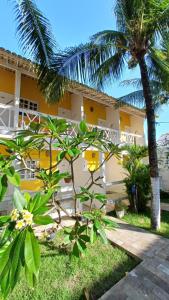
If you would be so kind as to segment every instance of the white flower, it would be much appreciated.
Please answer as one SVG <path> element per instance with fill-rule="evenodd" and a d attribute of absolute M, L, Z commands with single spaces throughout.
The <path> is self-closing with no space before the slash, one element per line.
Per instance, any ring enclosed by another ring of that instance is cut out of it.
<path fill-rule="evenodd" d="M 19 220 L 17 220 L 15 227 L 15 229 L 20 230 L 24 227 L 25 227 L 25 223 L 23 219 Z"/>
<path fill-rule="evenodd" d="M 13 209 L 15 210 L 12 210 L 11 215 L 11 221 L 17 221 L 19 217 L 19 211 L 17 209 Z"/>
<path fill-rule="evenodd" d="M 32 225 L 33 219 L 33 214 L 32 214 L 28 211 L 27 210 L 23 210 L 22 212 L 22 216 L 24 221 L 26 225 Z"/>

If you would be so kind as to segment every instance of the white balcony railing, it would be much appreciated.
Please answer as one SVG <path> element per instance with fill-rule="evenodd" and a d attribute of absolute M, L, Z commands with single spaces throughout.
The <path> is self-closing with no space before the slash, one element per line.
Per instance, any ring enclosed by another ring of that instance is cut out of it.
<path fill-rule="evenodd" d="M 34 122 L 41 123 L 43 118 L 48 116 L 49 115 L 45 114 L 39 112 L 17 108 L 13 106 L 8 105 L 0 104 L 0 134 L 10 134 L 14 131 L 20 129 L 28 129 L 31 123 Z M 88 127 L 92 129 L 96 127 L 100 130 L 104 130 L 105 136 L 108 140 L 116 144 L 122 143 L 133 144 L 137 142 L 138 144 L 142 143 L 143 139 L 144 138 L 140 135 L 119 131 L 114 129 L 88 124 Z M 72 125 L 69 133 L 72 137 L 76 132 L 76 127 L 75 125 L 79 124 L 79 122 L 74 120 L 66 119 L 67 121 L 68 122 Z M 55 116 L 58 118 L 62 118 L 63 117 Z"/>

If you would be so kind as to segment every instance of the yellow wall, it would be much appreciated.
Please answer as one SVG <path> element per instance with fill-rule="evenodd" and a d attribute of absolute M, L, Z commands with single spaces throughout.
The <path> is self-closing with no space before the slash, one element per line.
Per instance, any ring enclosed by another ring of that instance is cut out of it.
<path fill-rule="evenodd" d="M 86 121 L 91 124 L 97 125 L 98 123 L 98 119 L 101 119 L 106 120 L 106 110 L 105 106 L 92 100 L 85 98 L 84 99 L 84 113 L 86 116 Z M 93 108 L 93 112 L 91 112 L 91 108 Z"/>
<path fill-rule="evenodd" d="M 99 165 L 100 164 L 99 153 L 98 151 L 85 151 L 84 157 L 87 162 L 87 168 L 91 171 L 95 170 Z"/>
<path fill-rule="evenodd" d="M 21 80 L 21 97 L 32 100 L 38 103 L 38 110 L 43 113 L 54 115 L 56 115 L 58 111 L 57 109 L 57 105 L 51 105 L 47 104 L 39 89 L 37 85 L 37 81 L 35 79 L 22 75 Z"/>
<path fill-rule="evenodd" d="M 131 125 L 130 115 L 124 112 L 120 112 L 120 129 L 121 131 L 125 131 L 125 127 L 127 126 L 128 127 L 132 126 Z"/>
<path fill-rule="evenodd" d="M 0 155 L 4 155 L 9 156 L 9 154 L 6 150 L 6 147 L 2 145 L 0 145 Z"/>
<path fill-rule="evenodd" d="M 68 92 L 66 92 L 63 97 L 60 101 L 58 106 L 68 110 L 71 110 L 71 94 Z"/>
<path fill-rule="evenodd" d="M 49 156 L 48 151 L 41 151 L 40 154 L 40 156 L 38 151 L 32 151 L 31 150 L 30 155 L 32 159 L 33 160 L 37 160 L 37 165 L 39 162 L 39 166 L 42 168 L 46 168 L 45 169 L 49 168 Z M 21 183 L 21 190 L 38 191 L 40 190 L 42 186 L 42 182 L 40 180 L 36 179 L 31 179 L 33 180 L 22 180 Z M 52 154 L 52 164 L 54 165 L 56 162 L 56 157 L 58 153 L 58 151 L 53 151 Z"/>
<path fill-rule="evenodd" d="M 47 104 L 37 84 L 37 81 L 34 79 L 30 77 L 23 75 L 22 74 L 21 81 L 21 97 L 32 100 L 38 103 L 38 110 L 43 113 L 53 115 L 57 115 L 58 113 L 58 107 L 60 107 L 71 110 L 71 97 L 70 93 L 66 92 L 63 98 L 61 99 L 59 104 Z"/>
<path fill-rule="evenodd" d="M 15 92 L 15 73 L 12 71 L 1 68 L 0 69 L 0 91 L 3 92 L 11 94 L 14 94 Z"/>

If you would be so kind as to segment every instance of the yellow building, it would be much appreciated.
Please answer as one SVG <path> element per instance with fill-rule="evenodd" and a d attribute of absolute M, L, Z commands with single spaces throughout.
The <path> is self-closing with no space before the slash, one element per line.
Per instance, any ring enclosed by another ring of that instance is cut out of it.
<path fill-rule="evenodd" d="M 121 143 L 133 143 L 144 144 L 144 121 L 145 113 L 137 108 L 127 106 L 119 109 L 115 109 L 116 99 L 112 97 L 81 84 L 74 83 L 71 87 L 65 94 L 58 104 L 48 105 L 45 100 L 37 85 L 37 81 L 34 71 L 34 66 L 29 60 L 10 52 L 0 48 L 0 137 L 5 137 L 10 136 L 11 132 L 17 129 L 25 129 L 31 122 L 36 120 L 40 121 L 40 118 L 45 115 L 50 115 L 54 117 L 67 118 L 71 123 L 79 122 L 83 119 L 92 126 L 100 128 L 106 131 L 107 137 L 113 142 L 117 144 Z M 87 177 L 88 168 L 92 168 L 96 166 L 101 159 L 100 153 L 91 148 L 84 154 L 76 168 L 77 186 L 83 185 L 84 181 Z M 123 173 L 121 167 L 113 157 L 101 171 L 104 178 L 105 187 L 123 179 Z M 40 189 L 40 183 L 35 177 L 34 172 L 24 172 L 20 175 L 22 179 L 21 190 L 36 191 Z M 40 153 L 32 153 L 33 160 L 31 168 L 38 163 L 44 167 L 48 166 L 49 160 L 48 155 L 45 150 Z M 64 170 L 68 167 L 64 162 L 60 169 Z M 63 183 L 63 194 L 67 186 L 72 185 Z M 2 154 L 4 150 L 1 146 L 0 151 Z M 81 176 L 78 175 L 81 171 Z M 55 152 L 53 156 L 56 157 Z"/>

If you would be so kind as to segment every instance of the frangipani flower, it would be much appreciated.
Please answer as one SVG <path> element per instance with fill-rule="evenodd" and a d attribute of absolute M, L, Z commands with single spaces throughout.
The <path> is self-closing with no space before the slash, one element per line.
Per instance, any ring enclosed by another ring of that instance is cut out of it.
<path fill-rule="evenodd" d="M 11 220 L 12 222 L 16 222 L 15 229 L 19 229 L 19 230 L 27 226 L 31 226 L 33 222 L 33 214 L 29 212 L 30 211 L 23 209 L 25 210 L 20 211 L 16 209 L 14 209 L 11 213 Z"/>
<path fill-rule="evenodd" d="M 17 209 L 13 209 L 15 210 L 12 210 L 11 215 L 11 221 L 17 221 L 19 217 L 19 211 Z"/>
<path fill-rule="evenodd" d="M 23 220 L 25 221 L 26 225 L 32 225 L 33 215 L 34 214 L 32 214 L 28 211 L 27 210 L 23 210 L 22 213 Z"/>
<path fill-rule="evenodd" d="M 21 229 L 25 227 L 25 223 L 23 219 L 19 220 L 16 221 L 15 229 L 21 230 Z"/>

